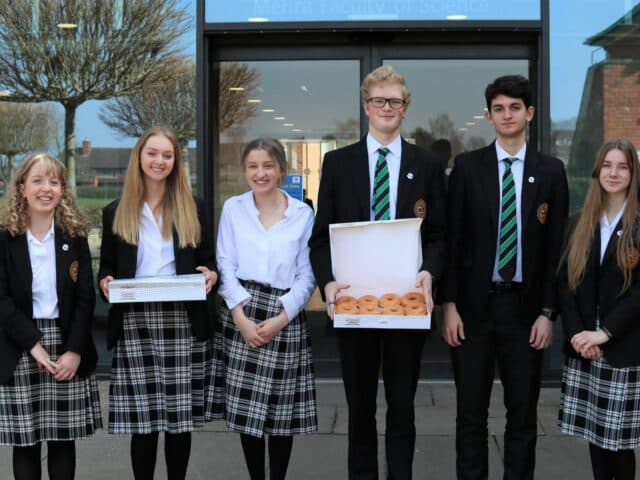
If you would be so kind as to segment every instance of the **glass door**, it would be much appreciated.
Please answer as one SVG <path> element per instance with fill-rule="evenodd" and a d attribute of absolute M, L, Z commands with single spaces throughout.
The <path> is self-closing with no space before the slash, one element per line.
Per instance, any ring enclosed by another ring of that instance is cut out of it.
<path fill-rule="evenodd" d="M 346 44 L 327 47 L 283 46 L 284 40 L 275 46 L 257 45 L 233 48 L 222 47 L 216 53 L 211 72 L 217 104 L 214 109 L 213 134 L 214 205 L 216 225 L 224 200 L 247 190 L 240 163 L 240 153 L 247 142 L 259 136 L 272 136 L 282 141 L 286 148 L 291 173 L 301 173 L 307 198 L 316 206 L 322 159 L 327 151 L 355 142 L 366 132 L 367 124 L 360 107 L 359 86 L 364 75 L 379 65 L 390 64 L 406 77 L 412 96 L 412 102 L 403 125 L 402 135 L 409 141 L 436 151 L 447 168 L 451 167 L 454 156 L 463 151 L 483 146 L 493 141 L 493 129 L 484 119 L 484 89 L 496 76 L 518 73 L 535 79 L 531 64 L 532 52 L 525 46 L 428 46 L 411 44 L 396 48 L 381 48 L 370 41 L 357 46 Z M 325 307 L 317 289 L 306 309 L 312 333 L 316 374 L 320 378 L 338 378 L 340 373 L 335 334 L 325 315 Z M 448 349 L 440 338 L 438 329 L 428 337 L 423 356 L 422 377 L 430 379 L 452 379 Z M 436 312 L 434 322 L 440 322 L 440 313 Z"/>

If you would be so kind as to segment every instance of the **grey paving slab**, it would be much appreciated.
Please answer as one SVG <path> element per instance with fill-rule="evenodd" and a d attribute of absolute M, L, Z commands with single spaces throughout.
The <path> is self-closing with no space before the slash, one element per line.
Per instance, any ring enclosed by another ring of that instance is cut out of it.
<path fill-rule="evenodd" d="M 320 433 L 295 438 L 289 478 L 309 480 L 341 479 L 346 477 L 347 447 L 347 412 L 342 383 L 318 382 L 318 409 Z M 451 383 L 420 383 L 416 398 L 416 428 L 418 433 L 414 466 L 415 478 L 440 479 L 455 478 L 455 386 Z M 558 389 L 542 389 L 538 411 L 539 415 L 538 461 L 536 479 L 574 479 L 591 478 L 587 448 L 584 442 L 561 434 L 555 426 L 559 397 Z M 208 423 L 206 428 L 193 433 L 192 452 L 188 476 L 189 480 L 212 479 L 244 480 L 248 478 L 238 435 L 227 431 L 223 421 Z M 78 456 L 77 478 L 95 480 L 132 479 L 129 457 L 129 436 L 113 436 L 101 432 L 94 437 L 77 442 Z M 492 394 L 489 422 L 489 442 L 490 480 L 499 479 L 502 474 L 502 436 L 505 422 L 501 385 L 495 383 Z M 0 479 L 11 478 L 11 447 L 0 447 Z M 377 395 L 379 407 L 377 417 L 379 432 L 383 433 L 386 408 L 381 384 Z M 161 435 L 156 479 L 166 478 L 163 450 L 163 441 Z M 381 479 L 385 477 L 384 438 L 379 435 L 379 456 Z M 107 401 L 108 382 L 100 382 L 104 421 L 108 415 Z M 46 465 L 46 449 L 43 453 L 43 465 Z"/>

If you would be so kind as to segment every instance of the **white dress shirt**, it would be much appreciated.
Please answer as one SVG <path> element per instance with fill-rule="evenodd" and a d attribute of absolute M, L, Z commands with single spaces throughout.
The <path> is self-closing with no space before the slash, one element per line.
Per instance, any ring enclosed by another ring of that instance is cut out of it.
<path fill-rule="evenodd" d="M 398 186 L 402 149 L 402 143 L 400 134 L 389 145 L 384 145 L 379 142 L 369 133 L 366 138 L 369 164 L 370 190 L 370 199 L 372 199 L 375 179 L 376 164 L 380 155 L 378 149 L 382 147 L 386 147 L 390 150 L 386 156 L 389 173 L 389 188 L 390 196 L 389 201 L 390 215 L 390 219 L 395 219 L 396 211 Z M 370 216 L 370 220 L 375 220 L 375 213 L 371 202 Z"/>
<path fill-rule="evenodd" d="M 514 180 L 516 205 L 517 241 L 517 253 L 516 270 L 512 281 L 518 282 L 522 282 L 522 224 L 521 209 L 522 201 L 521 197 L 525 158 L 526 154 L 526 142 L 522 147 L 515 155 L 509 154 L 496 140 L 495 144 L 498 162 L 499 197 L 498 220 L 498 229 L 496 241 L 496 255 L 492 279 L 494 281 L 504 281 L 498 272 L 499 258 L 498 253 L 499 249 L 501 216 L 501 207 L 500 209 L 502 186 L 502 178 L 506 168 L 504 158 L 516 158 L 517 160 L 513 161 L 511 169 Z"/>
<path fill-rule="evenodd" d="M 609 223 L 606 213 L 602 216 L 600 222 L 600 263 L 602 263 L 607 247 L 615 228 L 621 219 L 623 215 L 626 206 L 626 202 L 612 221 L 613 222 Z"/>
<path fill-rule="evenodd" d="M 315 287 L 315 279 L 310 265 L 308 241 L 312 230 L 314 219 L 313 212 L 309 206 L 287 195 L 288 206 L 285 211 L 283 219 L 266 229 L 259 220 L 259 213 L 253 198 L 253 191 L 232 197 L 224 203 L 218 230 L 216 256 L 221 279 L 219 293 L 230 310 L 239 304 L 245 305 L 251 297 L 238 280 L 250 280 L 269 285 L 274 288 L 290 290 L 279 298 L 289 320 L 297 316 L 309 299 Z"/>
<path fill-rule="evenodd" d="M 174 249 L 173 248 L 173 235 L 166 239 L 162 237 L 162 217 L 156 220 L 149 205 L 145 202 L 143 206 L 140 218 L 138 245 L 137 251 L 136 278 L 147 277 L 172 275 L 176 274 Z"/>
<path fill-rule="evenodd" d="M 54 222 L 52 221 L 51 227 L 44 237 L 42 241 L 38 240 L 28 228 L 26 232 L 27 242 L 32 272 L 32 300 L 33 318 L 48 319 L 53 319 L 59 316 L 56 275 L 55 238 Z"/>

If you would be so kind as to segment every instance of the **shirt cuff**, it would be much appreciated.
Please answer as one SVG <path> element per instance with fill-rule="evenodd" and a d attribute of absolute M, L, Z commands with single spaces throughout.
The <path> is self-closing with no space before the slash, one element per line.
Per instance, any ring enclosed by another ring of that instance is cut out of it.
<path fill-rule="evenodd" d="M 251 296 L 246 289 L 240 286 L 231 291 L 226 293 L 223 297 L 230 311 L 239 304 L 246 305 L 251 298 Z"/>
<path fill-rule="evenodd" d="M 279 298 L 279 299 L 283 306 L 284 311 L 287 315 L 287 318 L 289 322 L 299 314 L 301 310 L 301 306 L 297 304 L 293 295 L 292 292 L 288 292 Z"/>

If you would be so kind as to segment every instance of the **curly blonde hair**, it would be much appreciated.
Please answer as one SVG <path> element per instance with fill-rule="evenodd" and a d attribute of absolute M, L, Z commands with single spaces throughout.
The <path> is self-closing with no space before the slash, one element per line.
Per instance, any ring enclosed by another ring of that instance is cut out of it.
<path fill-rule="evenodd" d="M 63 188 L 62 196 L 55 208 L 54 215 L 55 224 L 71 237 L 87 237 L 90 225 L 78 208 L 74 198 L 66 187 L 66 170 L 63 164 L 55 157 L 46 153 L 37 153 L 24 160 L 18 168 L 12 178 L 11 183 L 0 212 L 0 225 L 13 236 L 25 233 L 30 223 L 29 216 L 28 203 L 21 190 L 30 172 L 34 166 L 39 166 L 46 175 L 55 175 L 60 181 Z"/>

